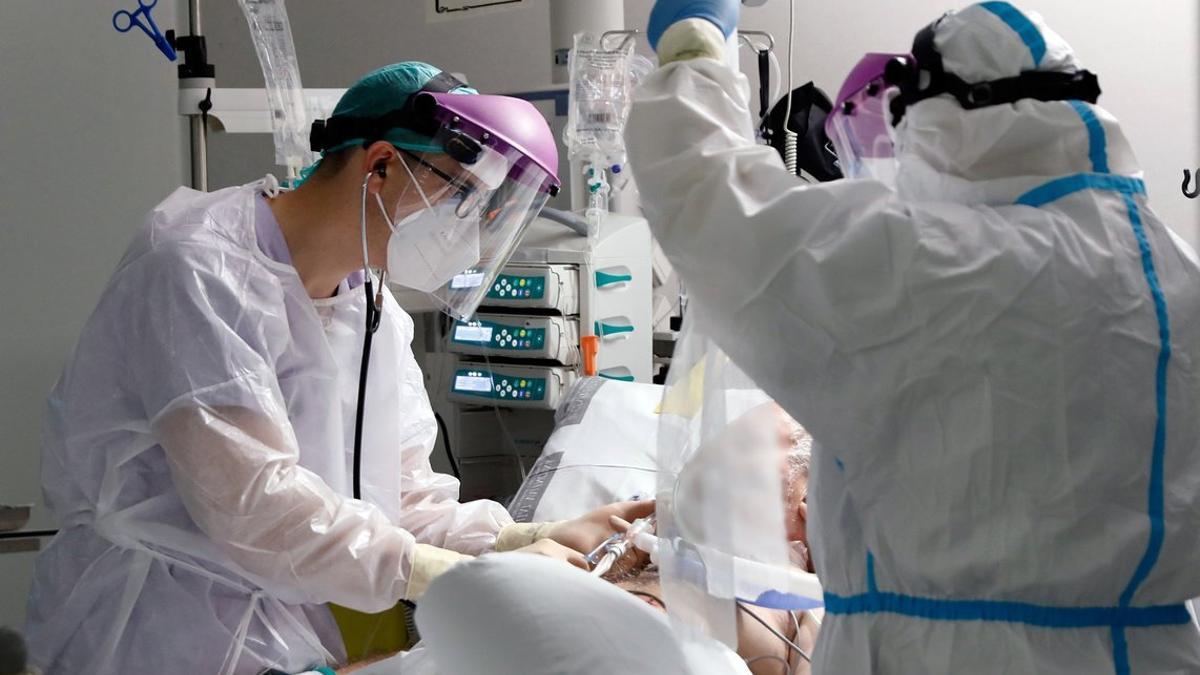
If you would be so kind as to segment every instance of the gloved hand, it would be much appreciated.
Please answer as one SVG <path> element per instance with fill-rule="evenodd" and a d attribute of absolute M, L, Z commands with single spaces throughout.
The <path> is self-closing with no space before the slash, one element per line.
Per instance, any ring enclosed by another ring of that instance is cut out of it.
<path fill-rule="evenodd" d="M 628 522 L 653 514 L 655 507 L 654 500 L 617 502 L 600 508 L 574 519 L 556 523 L 543 535 L 563 545 L 585 554 L 589 553 L 603 542 L 616 531 L 611 517 L 616 516 Z"/>
<path fill-rule="evenodd" d="M 680 21 L 691 18 L 706 19 L 718 27 L 727 38 L 731 35 L 738 22 L 740 10 L 740 0 L 657 0 L 650 14 L 647 32 L 648 39 L 652 47 L 657 50 L 659 41 L 665 31 L 672 25 Z"/>
<path fill-rule="evenodd" d="M 621 578 L 636 570 L 644 569 L 651 561 L 651 555 L 630 544 L 624 555 L 616 560 L 604 576 L 606 579 Z M 624 533 L 631 527 L 631 523 L 618 516 L 612 516 L 609 521 L 614 531 Z"/>
<path fill-rule="evenodd" d="M 583 554 L 569 548 L 550 539 L 541 539 L 529 545 L 516 549 L 514 551 L 539 555 L 563 561 L 586 571 L 590 569 Z"/>

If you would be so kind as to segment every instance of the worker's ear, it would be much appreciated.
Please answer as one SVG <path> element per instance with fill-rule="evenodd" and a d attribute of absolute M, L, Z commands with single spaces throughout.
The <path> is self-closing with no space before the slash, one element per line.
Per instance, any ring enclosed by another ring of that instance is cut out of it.
<path fill-rule="evenodd" d="M 378 194 L 390 173 L 389 168 L 397 157 L 398 151 L 391 143 L 384 141 L 378 141 L 369 145 L 364 152 L 361 165 L 361 174 L 365 176 L 369 174 L 367 181 L 367 191 L 373 194 Z"/>

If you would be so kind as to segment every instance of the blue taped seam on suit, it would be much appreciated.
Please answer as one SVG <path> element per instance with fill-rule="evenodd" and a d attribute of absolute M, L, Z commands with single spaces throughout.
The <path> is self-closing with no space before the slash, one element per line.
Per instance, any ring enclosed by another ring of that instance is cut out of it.
<path fill-rule="evenodd" d="M 1137 607 L 1092 607 L 1039 605 L 1031 603 L 975 599 L 958 600 L 921 597 L 889 592 L 876 591 L 852 596 L 844 596 L 828 592 L 824 594 L 825 609 L 831 615 L 844 615 L 889 613 L 916 618 L 938 621 L 980 621 L 1014 623 L 1043 628 L 1068 629 L 1123 627 L 1146 627 L 1189 624 L 1192 618 L 1184 604 Z"/>
<path fill-rule="evenodd" d="M 831 615 L 844 615 L 886 613 L 937 621 L 985 621 L 1014 623 L 1045 628 L 1073 629 L 1110 627 L 1123 638 L 1123 628 L 1189 624 L 1192 618 L 1184 604 L 1131 607 L 1126 605 L 1085 607 L 1040 605 L 1024 602 L 975 599 L 943 599 L 914 596 L 877 590 L 873 554 L 868 551 L 866 561 L 866 593 L 852 596 L 844 596 L 830 592 L 824 593 L 825 610 Z"/>
<path fill-rule="evenodd" d="M 1129 605 L 1136 590 L 1154 566 L 1164 535 L 1164 484 L 1163 467 L 1165 451 L 1167 378 L 1166 369 L 1171 356 L 1169 317 L 1166 303 L 1156 271 L 1152 253 L 1136 203 L 1130 196 L 1125 196 L 1125 202 L 1141 255 L 1144 273 L 1153 298 L 1159 328 L 1160 352 L 1157 363 L 1155 397 L 1157 417 L 1151 466 L 1148 511 L 1151 522 L 1151 536 L 1145 556 L 1121 599 L 1122 606 Z"/>
<path fill-rule="evenodd" d="M 1025 15 L 1008 2 L 994 1 L 996 2 L 982 2 L 979 6 L 994 14 L 1007 24 L 1022 40 L 1030 50 L 1034 67 L 1039 67 L 1046 51 L 1046 45 L 1044 39 L 1039 30 Z"/>
<path fill-rule="evenodd" d="M 1127 195 L 1146 195 L 1146 189 L 1143 180 L 1117 175 L 1088 173 L 1068 176 L 1053 180 L 1029 191 L 1016 200 L 1016 204 L 1035 207 L 1039 207 L 1079 191 L 1092 190 L 1109 191 Z"/>
<path fill-rule="evenodd" d="M 1109 173 L 1106 136 L 1102 126 L 1092 109 L 1082 101 L 1072 100 L 1068 102 L 1076 111 L 1086 126 L 1089 140 L 1089 155 L 1093 172 L 1105 174 Z"/>
<path fill-rule="evenodd" d="M 1148 492 L 1148 515 L 1150 522 L 1150 534 L 1144 554 L 1128 585 L 1120 597 L 1120 608 L 1129 607 L 1137 590 L 1150 574 L 1158 559 L 1165 535 L 1164 512 L 1164 478 L 1167 384 L 1167 368 L 1171 355 L 1169 315 L 1165 298 L 1157 275 L 1152 252 L 1137 205 L 1132 196 L 1125 193 L 1124 200 L 1133 231 L 1138 243 L 1144 274 L 1153 299 L 1159 331 L 1160 349 L 1156 367 L 1155 392 L 1156 422 Z M 1118 675 L 1127 675 L 1130 671 L 1127 644 L 1124 634 L 1114 625 L 1113 635 L 1115 668 Z"/>

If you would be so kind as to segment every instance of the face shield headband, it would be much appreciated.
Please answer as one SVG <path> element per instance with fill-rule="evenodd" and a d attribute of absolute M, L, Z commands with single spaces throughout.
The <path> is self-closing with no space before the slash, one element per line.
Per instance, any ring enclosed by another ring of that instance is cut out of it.
<path fill-rule="evenodd" d="M 430 138 L 437 133 L 440 125 L 428 106 L 421 103 L 421 94 L 448 92 L 467 86 L 452 76 L 443 72 L 432 78 L 419 90 L 408 97 L 403 106 L 377 117 L 335 116 L 322 120 L 314 120 L 310 130 L 310 149 L 315 152 L 330 151 L 353 139 L 361 139 L 364 148 L 377 141 L 383 139 L 390 130 L 397 128 L 408 129 Z M 443 139 L 443 150 L 457 161 L 464 163 L 473 163 L 475 154 L 479 152 L 479 144 L 474 139 L 467 138 Z"/>
<path fill-rule="evenodd" d="M 1095 104 L 1101 93 L 1097 76 L 1086 69 L 1070 73 L 1035 71 L 1025 71 L 1014 77 L 970 83 L 945 69 L 942 57 L 935 45 L 936 30 L 942 18 L 919 31 L 914 39 L 912 57 L 898 56 L 887 63 L 883 75 L 885 84 L 899 88 L 900 94 L 891 101 L 890 108 L 893 126 L 900 124 L 908 106 L 942 94 L 950 94 L 966 110 L 1012 103 L 1024 99 L 1046 101 L 1079 100 Z"/>

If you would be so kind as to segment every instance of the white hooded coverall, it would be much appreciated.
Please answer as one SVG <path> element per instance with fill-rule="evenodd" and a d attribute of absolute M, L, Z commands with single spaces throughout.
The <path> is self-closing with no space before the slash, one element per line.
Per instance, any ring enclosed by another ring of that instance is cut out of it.
<path fill-rule="evenodd" d="M 1149 208 L 1140 169 L 1116 120 L 1099 106 L 1073 101 L 1015 103 L 965 111 L 947 96 L 912 105 L 894 132 L 900 172 L 897 192 L 869 179 L 806 185 L 787 172 L 775 150 L 755 143 L 746 79 L 719 60 L 698 57 L 661 67 L 637 90 L 627 134 L 631 163 L 654 233 L 687 287 L 706 333 L 810 432 L 817 442 L 809 497 L 810 543 L 828 607 L 815 657 L 816 673 L 1200 673 L 1200 637 L 1183 603 L 1200 593 L 1200 272 L 1195 254 Z M 1033 14 L 1022 14 L 1005 3 L 985 3 L 945 18 L 935 38 L 948 70 L 971 82 L 1015 76 L 1022 70 L 1076 70 L 1069 47 Z"/>

